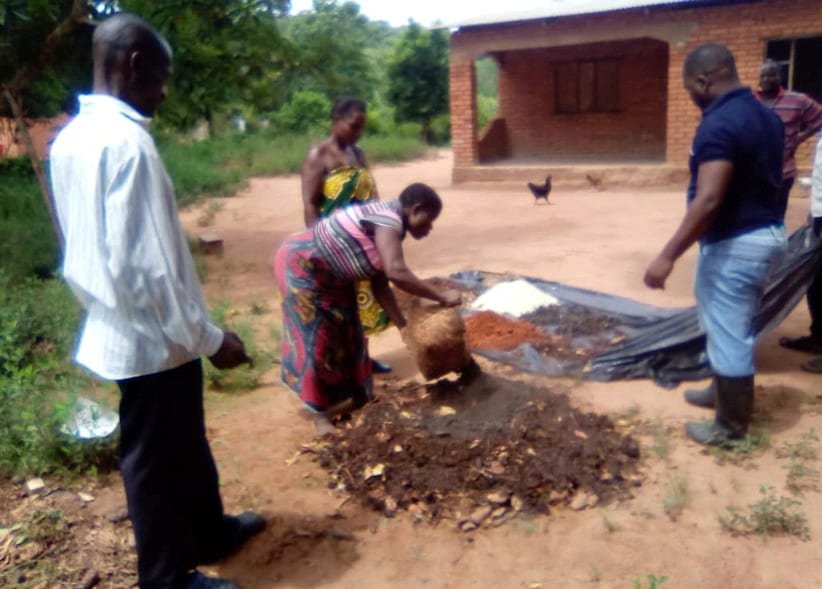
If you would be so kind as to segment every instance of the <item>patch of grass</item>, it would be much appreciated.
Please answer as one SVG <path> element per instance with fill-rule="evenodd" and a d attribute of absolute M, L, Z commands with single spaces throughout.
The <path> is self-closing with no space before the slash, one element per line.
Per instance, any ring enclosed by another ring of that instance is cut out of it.
<path fill-rule="evenodd" d="M 113 451 L 108 443 L 79 443 L 61 433 L 60 428 L 70 416 L 79 390 L 94 390 L 91 379 L 70 362 L 69 355 L 80 318 L 79 308 L 67 286 L 58 280 L 27 280 L 14 284 L 0 268 L 0 408 L 0 475 L 22 474 L 27 475 L 83 470 L 112 465 Z"/>
<path fill-rule="evenodd" d="M 224 300 L 214 306 L 211 313 L 213 322 L 222 329 L 235 332 L 244 343 L 247 355 L 253 360 L 252 365 L 244 364 L 229 370 L 219 370 L 209 362 L 204 362 L 204 375 L 206 383 L 216 390 L 223 392 L 235 392 L 251 390 L 259 386 L 262 375 L 270 368 L 273 363 L 271 352 L 259 346 L 252 322 L 239 317 L 239 311 L 231 306 L 230 301 Z"/>
<path fill-rule="evenodd" d="M 207 227 L 213 224 L 217 214 L 223 209 L 223 203 L 216 200 L 210 200 L 206 206 L 203 209 L 197 219 L 197 225 L 200 227 Z"/>
<path fill-rule="evenodd" d="M 653 440 L 651 448 L 654 453 L 661 459 L 666 460 L 669 458 L 670 448 L 667 432 L 664 422 L 661 418 L 656 418 L 651 425 L 651 433 Z"/>
<path fill-rule="evenodd" d="M 719 520 L 722 527 L 735 535 L 754 535 L 767 536 L 786 535 L 795 536 L 805 541 L 810 540 L 810 531 L 805 514 L 796 510 L 802 506 L 801 502 L 789 497 L 776 497 L 773 487 L 763 485 L 759 488 L 762 499 L 749 505 L 748 512 L 744 513 L 736 507 L 728 507 L 728 515 L 720 515 Z"/>
<path fill-rule="evenodd" d="M 778 458 L 785 458 L 803 460 L 815 460 L 817 457 L 815 442 L 819 442 L 819 437 L 813 428 L 807 432 L 802 433 L 799 441 L 794 443 L 786 442 L 776 448 L 775 453 Z"/>
<path fill-rule="evenodd" d="M 46 511 L 39 510 L 31 513 L 25 521 L 11 528 L 17 544 L 28 542 L 35 542 L 47 546 L 62 541 L 67 525 L 64 515 L 62 511 L 53 509 Z"/>
<path fill-rule="evenodd" d="M 30 277 L 47 278 L 53 277 L 59 264 L 60 251 L 55 231 L 51 223 L 43 196 L 36 181 L 27 158 L 11 159 L 0 158 L 0 268 L 5 274 L 16 282 Z"/>
<path fill-rule="evenodd" d="M 687 479 L 684 477 L 676 477 L 670 479 L 665 497 L 663 499 L 663 509 L 671 521 L 676 521 L 683 511 L 689 500 L 689 488 Z"/>
<path fill-rule="evenodd" d="M 807 463 L 818 458 L 815 443 L 820 440 L 814 429 L 812 429 L 800 435 L 799 442 L 787 442 L 778 447 L 775 452 L 778 458 L 789 459 L 789 463 L 782 467 L 787 470 L 786 487 L 795 494 L 801 494 L 805 491 L 816 489 L 820 478 L 820 471 Z"/>
<path fill-rule="evenodd" d="M 651 574 L 646 575 L 647 584 L 643 584 L 642 577 L 638 575 L 634 578 L 633 585 L 634 589 L 661 589 L 668 580 L 667 576 L 658 576 Z"/>
<path fill-rule="evenodd" d="M 787 470 L 786 483 L 787 488 L 794 494 L 801 494 L 807 490 L 816 490 L 820 477 L 820 470 L 809 466 L 804 461 L 790 461 L 792 462 L 782 467 Z"/>
<path fill-rule="evenodd" d="M 720 446 L 714 446 L 710 447 L 710 452 L 719 464 L 731 463 L 732 464 L 740 464 L 750 459 L 759 451 L 770 448 L 770 436 L 766 429 L 761 428 L 753 429 L 743 438 L 739 440 L 731 440 Z"/>
<path fill-rule="evenodd" d="M 162 156 L 176 189 L 178 201 L 183 204 L 191 203 L 202 195 L 228 195 L 243 186 L 247 177 L 272 175 L 297 172 L 310 146 L 322 137 L 316 134 L 287 134 L 271 129 L 251 133 L 219 135 L 200 142 L 182 141 L 175 137 L 160 137 L 158 142 Z M 372 164 L 381 161 L 398 161 L 424 156 L 428 148 L 418 138 L 390 133 L 377 136 L 366 136 L 360 144 Z M 384 195 L 385 199 L 395 195 Z"/>

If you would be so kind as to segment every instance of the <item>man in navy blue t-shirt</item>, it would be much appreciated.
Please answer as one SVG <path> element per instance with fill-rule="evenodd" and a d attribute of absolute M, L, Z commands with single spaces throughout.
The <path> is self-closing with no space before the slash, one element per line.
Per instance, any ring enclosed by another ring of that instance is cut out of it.
<path fill-rule="evenodd" d="M 684 87 L 704 114 L 694 139 L 689 162 L 691 178 L 687 194 L 687 211 L 678 229 L 646 271 L 644 282 L 650 288 L 663 288 L 676 260 L 698 240 L 700 248 L 694 288 L 700 322 L 707 335 L 707 353 L 714 375 L 711 385 L 703 391 L 686 391 L 685 399 L 694 405 L 717 408 L 714 422 L 688 422 L 685 427 L 689 437 L 703 444 L 722 444 L 745 436 L 753 408 L 754 384 L 754 343 L 753 318 L 759 306 L 768 273 L 784 252 L 786 242 L 783 222 L 788 199 L 780 190 L 782 176 L 784 129 L 780 118 L 757 100 L 750 89 L 740 83 L 733 54 L 723 45 L 709 43 L 696 48 L 687 56 L 683 70 Z"/>

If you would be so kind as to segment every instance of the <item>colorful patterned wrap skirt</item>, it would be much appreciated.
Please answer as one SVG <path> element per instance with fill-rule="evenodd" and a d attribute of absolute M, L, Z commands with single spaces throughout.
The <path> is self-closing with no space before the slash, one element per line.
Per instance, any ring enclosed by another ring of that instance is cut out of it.
<path fill-rule="evenodd" d="M 374 180 L 368 169 L 351 166 L 344 166 L 334 170 L 326 176 L 323 186 L 323 199 L 320 206 L 320 213 L 322 217 L 327 217 L 340 208 L 353 204 L 370 202 L 376 199 L 376 193 Z M 357 282 L 357 301 L 362 325 L 365 334 L 370 335 L 378 333 L 386 329 L 390 324 L 388 316 L 376 300 L 371 289 L 370 282 L 366 281 Z"/>
<path fill-rule="evenodd" d="M 281 347 L 282 363 L 281 373 L 283 382 L 292 390 L 312 409 L 321 411 L 349 398 L 362 402 L 372 396 L 371 367 L 359 315 L 355 285 L 351 280 L 341 279 L 332 274 L 330 267 L 317 250 L 311 229 L 288 237 L 275 254 L 274 275 L 282 297 L 283 330 Z"/>

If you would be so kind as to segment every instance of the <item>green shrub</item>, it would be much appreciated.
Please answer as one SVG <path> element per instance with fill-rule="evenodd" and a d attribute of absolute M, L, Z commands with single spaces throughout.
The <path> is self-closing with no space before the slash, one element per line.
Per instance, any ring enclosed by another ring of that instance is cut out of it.
<path fill-rule="evenodd" d="M 445 145 L 449 143 L 451 137 L 450 118 L 450 114 L 442 114 L 434 117 L 431 124 L 431 140 L 434 145 Z"/>
<path fill-rule="evenodd" d="M 370 136 L 390 135 L 396 130 L 396 124 L 394 118 L 394 113 L 392 109 L 388 107 L 378 106 L 373 108 L 369 106 L 367 116 L 367 121 L 365 135 Z"/>
<path fill-rule="evenodd" d="M 94 466 L 109 466 L 113 464 L 113 445 L 110 441 L 98 444 L 79 443 L 60 433 L 59 429 L 69 416 L 79 390 L 92 386 L 90 379 L 73 366 L 68 358 L 79 320 L 79 309 L 69 289 L 61 281 L 29 279 L 14 285 L 6 274 L 0 271 L 0 405 L 3 409 L 0 413 L 0 474 L 37 474 L 65 470 L 85 470 Z"/>
<path fill-rule="evenodd" d="M 420 138 L 422 135 L 422 128 L 419 122 L 403 122 L 396 125 L 395 129 L 392 135 L 404 138 Z"/>
<path fill-rule="evenodd" d="M 413 137 L 396 135 L 398 136 L 370 136 L 363 139 L 360 144 L 366 155 L 370 163 L 385 161 L 399 161 L 407 159 L 410 157 L 420 157 L 425 154 L 428 148 L 422 141 L 418 135 Z M 384 196 L 388 199 L 388 194 Z"/>
<path fill-rule="evenodd" d="M 207 385 L 220 392 L 236 392 L 252 390 L 258 386 L 263 375 L 272 365 L 273 357 L 270 351 L 259 346 L 252 322 L 248 320 L 235 320 L 234 316 L 239 313 L 230 306 L 229 302 L 224 300 L 217 304 L 211 311 L 213 322 L 222 329 L 235 332 L 244 343 L 247 355 L 252 359 L 253 364 L 244 364 L 228 370 L 219 370 L 208 361 L 204 361 L 204 378 Z"/>
<path fill-rule="evenodd" d="M 57 268 L 59 257 L 59 247 L 42 194 L 36 181 L 27 157 L 14 159 L 0 159 L 0 267 L 9 275 L 19 280 L 27 276 L 51 277 Z"/>
<path fill-rule="evenodd" d="M 484 129 L 487 124 L 493 119 L 497 117 L 498 109 L 498 100 L 496 96 L 488 96 L 480 95 L 477 99 L 477 124 L 480 131 Z"/>
<path fill-rule="evenodd" d="M 278 111 L 272 115 L 271 121 L 276 128 L 293 133 L 305 133 L 313 130 L 322 129 L 328 126 L 330 118 L 331 104 L 327 97 L 319 92 L 309 91 L 301 91 L 295 93 L 287 103 Z"/>

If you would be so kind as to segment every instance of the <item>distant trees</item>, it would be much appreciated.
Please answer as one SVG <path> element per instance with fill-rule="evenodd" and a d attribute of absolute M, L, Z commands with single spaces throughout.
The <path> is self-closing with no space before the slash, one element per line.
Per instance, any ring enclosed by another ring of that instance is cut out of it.
<path fill-rule="evenodd" d="M 13 0 L 0 1 L 0 116 L 11 116 L 10 103 L 2 97 L 9 91 L 26 117 L 45 117 L 74 109 L 76 94 L 91 90 L 91 39 L 94 23 L 121 9 L 144 16 L 167 37 L 175 52 L 174 74 L 169 86 L 169 97 L 159 116 L 161 123 L 184 130 L 205 119 L 209 121 L 237 112 L 262 116 L 277 112 L 271 121 L 287 121 L 290 129 L 304 128 L 299 119 L 303 113 L 316 118 L 320 106 L 342 94 L 364 97 L 377 120 L 419 123 L 424 137 L 431 139 L 431 121 L 448 110 L 448 36 L 444 30 L 429 31 L 412 22 L 404 29 L 393 29 L 388 23 L 368 21 L 354 1 L 314 0 L 313 10 L 289 17 L 290 0 Z"/>
<path fill-rule="evenodd" d="M 397 119 L 401 121 L 411 121 L 420 123 L 424 139 L 430 143 L 432 121 L 438 115 L 448 112 L 448 38 L 446 32 L 438 29 L 432 30 L 424 29 L 412 21 L 396 42 L 387 68 L 388 86 L 388 99 L 395 109 Z"/>
<path fill-rule="evenodd" d="M 242 104 L 254 109 L 265 105 L 272 87 L 276 85 L 285 63 L 293 58 L 294 48 L 279 32 L 278 21 L 288 10 L 290 0 L 158 0 L 119 0 L 121 9 L 142 15 L 165 35 L 174 50 L 174 74 L 170 83 L 169 97 L 162 111 L 162 118 L 176 127 L 187 128 L 204 119 L 211 123 L 216 114 L 227 112 Z"/>

